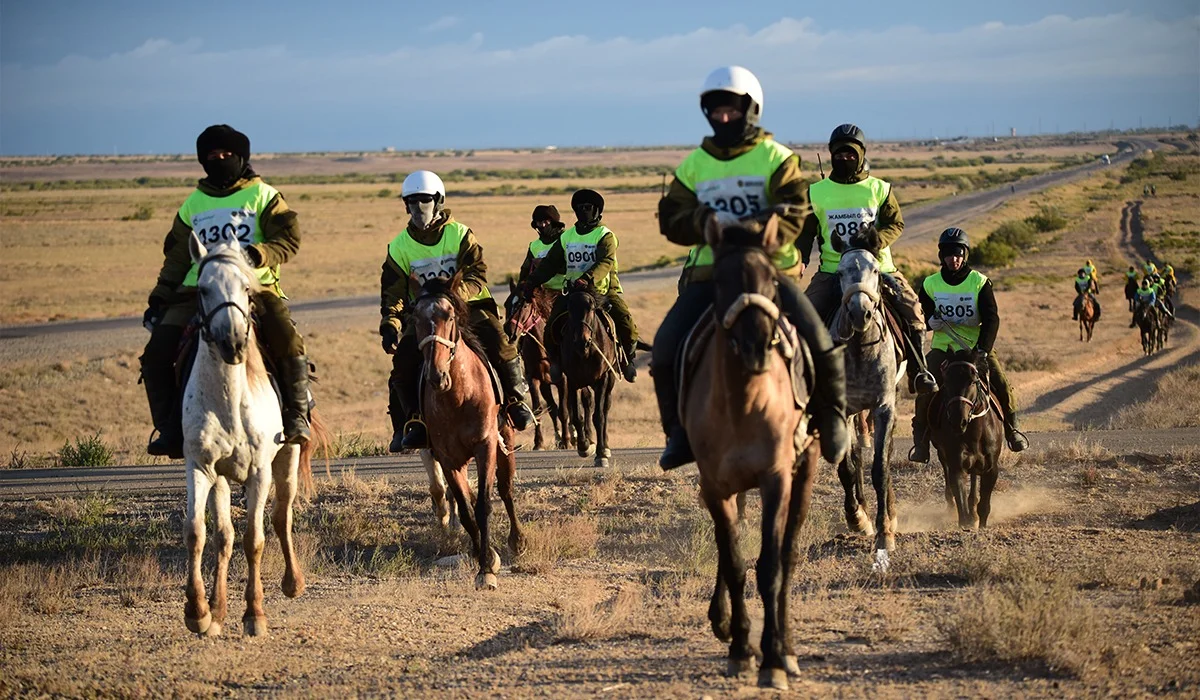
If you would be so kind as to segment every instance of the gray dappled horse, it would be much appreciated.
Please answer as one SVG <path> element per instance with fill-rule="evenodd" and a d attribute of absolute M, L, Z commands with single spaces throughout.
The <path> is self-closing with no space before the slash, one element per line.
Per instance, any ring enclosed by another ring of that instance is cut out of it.
<path fill-rule="evenodd" d="M 899 342 L 886 320 L 881 298 L 880 271 L 878 261 L 878 238 L 873 228 L 867 227 L 847 243 L 835 238 L 834 246 L 844 248 L 837 272 L 842 292 L 842 303 L 832 321 L 831 335 L 836 342 L 845 344 L 847 417 L 853 424 L 851 448 L 837 469 L 845 494 L 844 508 L 848 526 L 853 531 L 875 536 L 876 563 L 879 568 L 887 568 L 887 552 L 894 550 L 897 519 L 890 470 L 896 414 L 897 386 L 905 374 L 905 363 Z M 864 471 L 868 438 L 873 436 L 872 481 L 877 497 L 877 512 L 873 527 L 865 511 Z"/>

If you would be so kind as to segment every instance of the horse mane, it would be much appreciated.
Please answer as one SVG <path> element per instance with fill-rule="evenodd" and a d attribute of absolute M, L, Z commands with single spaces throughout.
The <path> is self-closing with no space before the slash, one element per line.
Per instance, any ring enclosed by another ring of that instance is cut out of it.
<path fill-rule="evenodd" d="M 883 247 L 881 239 L 877 230 L 872 223 L 861 227 L 855 232 L 843 237 L 835 235 L 831 237 L 831 244 L 837 252 L 844 253 L 853 250 L 864 250 L 869 252 L 877 259 L 879 258 Z"/>
<path fill-rule="evenodd" d="M 435 297 L 445 297 L 450 304 L 458 322 L 458 330 L 464 343 L 481 357 L 487 357 L 480 341 L 469 325 L 470 309 L 466 301 L 458 292 L 458 280 L 454 278 L 445 278 L 438 277 L 427 280 L 422 286 L 416 300 L 417 304 L 424 298 Z"/>

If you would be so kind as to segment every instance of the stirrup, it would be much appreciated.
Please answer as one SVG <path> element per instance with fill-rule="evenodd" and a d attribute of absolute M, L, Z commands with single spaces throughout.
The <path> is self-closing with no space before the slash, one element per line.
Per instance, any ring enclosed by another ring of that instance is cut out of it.
<path fill-rule="evenodd" d="M 921 463 L 928 463 L 931 457 L 930 451 L 930 447 L 928 444 L 924 445 L 924 450 L 918 454 L 918 444 L 915 442 L 908 452 L 907 459 L 912 462 Z"/>
<path fill-rule="evenodd" d="M 402 444 L 403 449 L 421 449 L 429 447 L 428 431 L 428 427 L 421 418 L 412 418 L 405 423 Z"/>

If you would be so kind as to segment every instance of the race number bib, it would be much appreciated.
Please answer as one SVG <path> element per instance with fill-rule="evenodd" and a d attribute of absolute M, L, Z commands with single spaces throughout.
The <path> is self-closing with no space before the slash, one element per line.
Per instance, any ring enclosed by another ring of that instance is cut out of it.
<path fill-rule="evenodd" d="M 575 278 L 586 272 L 596 264 L 596 244 L 580 243 L 567 243 L 565 248 L 568 276 Z"/>
<path fill-rule="evenodd" d="M 945 321 L 961 326 L 980 327 L 980 319 L 977 307 L 977 295 L 970 293 L 937 292 L 933 296 L 936 314 Z"/>
<path fill-rule="evenodd" d="M 438 278 L 448 278 L 454 275 L 457 269 L 457 254 L 448 254 L 441 256 L 416 260 L 410 262 L 410 277 L 418 287 L 431 279 Z"/>
<path fill-rule="evenodd" d="M 849 236 L 857 234 L 861 228 L 874 222 L 877 214 L 877 208 L 867 208 L 830 209 L 825 212 L 827 226 L 831 236 L 836 236 L 845 242 Z"/>
<path fill-rule="evenodd" d="M 697 184 L 696 189 L 697 200 L 717 211 L 728 212 L 740 218 L 752 216 L 766 208 L 766 178 L 762 176 L 735 176 L 720 179 L 704 181 Z"/>
<path fill-rule="evenodd" d="M 205 246 L 236 241 L 243 248 L 254 243 L 253 236 L 256 223 L 256 211 L 239 209 L 215 209 L 193 214 L 191 223 L 193 230 Z"/>

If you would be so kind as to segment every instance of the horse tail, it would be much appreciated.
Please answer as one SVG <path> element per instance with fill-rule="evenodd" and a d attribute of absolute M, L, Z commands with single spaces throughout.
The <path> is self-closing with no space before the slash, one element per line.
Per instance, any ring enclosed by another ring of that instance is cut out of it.
<path fill-rule="evenodd" d="M 311 500 L 315 493 L 315 487 L 311 466 L 313 454 L 318 450 L 323 454 L 325 464 L 326 476 L 330 478 L 330 436 L 323 418 L 315 408 L 311 411 L 310 420 L 310 439 L 302 445 L 299 458 L 299 473 L 301 494 L 305 500 Z"/>

